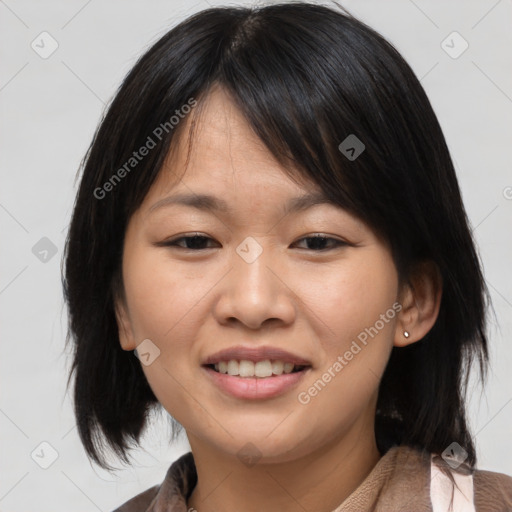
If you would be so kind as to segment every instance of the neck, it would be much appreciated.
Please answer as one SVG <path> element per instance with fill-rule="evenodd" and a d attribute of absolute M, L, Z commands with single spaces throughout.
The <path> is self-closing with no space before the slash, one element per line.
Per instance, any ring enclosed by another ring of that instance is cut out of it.
<path fill-rule="evenodd" d="M 373 426 L 364 428 L 357 421 L 351 430 L 323 445 L 317 450 L 295 459 L 284 462 L 267 463 L 262 459 L 252 466 L 245 465 L 234 455 L 223 452 L 195 437 L 188 434 L 196 466 L 198 481 L 188 501 L 188 508 L 200 512 L 211 512 L 221 510 L 225 512 L 245 511 L 256 512 L 263 510 L 279 510 L 283 512 L 304 512 L 304 510 L 314 510 L 318 512 L 331 512 L 336 508 L 359 486 L 372 470 L 381 457 L 376 444 Z"/>

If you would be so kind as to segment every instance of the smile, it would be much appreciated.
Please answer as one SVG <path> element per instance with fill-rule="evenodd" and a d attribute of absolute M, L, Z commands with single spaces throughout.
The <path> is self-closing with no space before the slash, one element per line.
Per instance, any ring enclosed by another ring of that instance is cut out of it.
<path fill-rule="evenodd" d="M 260 378 L 264 378 L 286 374 L 294 373 L 302 370 L 308 366 L 304 365 L 296 365 L 290 362 L 284 362 L 280 360 L 266 360 L 255 362 L 248 360 L 232 360 L 226 361 L 219 361 L 218 363 L 209 365 L 208 366 L 218 373 L 245 378 L 255 377 Z"/>
<path fill-rule="evenodd" d="M 235 365 L 240 366 L 237 360 L 226 362 L 233 370 L 238 372 L 235 376 L 228 373 L 222 373 L 215 369 L 215 365 L 203 365 L 202 368 L 210 382 L 223 393 L 232 397 L 245 400 L 262 400 L 267 399 L 281 395 L 297 387 L 302 380 L 312 370 L 311 366 L 294 367 L 291 372 L 285 373 L 283 363 L 283 371 L 279 374 L 273 374 L 263 377 L 259 377 L 254 375 L 245 377 L 238 374 L 240 370 Z M 244 372 L 244 361 L 242 361 L 242 372 Z M 219 368 L 222 362 L 218 362 Z M 268 364 L 266 370 L 268 374 Z M 252 363 L 256 367 L 257 364 Z"/>

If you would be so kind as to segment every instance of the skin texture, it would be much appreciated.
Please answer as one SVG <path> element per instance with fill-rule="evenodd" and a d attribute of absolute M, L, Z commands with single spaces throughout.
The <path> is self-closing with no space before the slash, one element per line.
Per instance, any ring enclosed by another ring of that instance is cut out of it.
<path fill-rule="evenodd" d="M 319 189 L 314 183 L 299 185 L 290 179 L 256 136 L 228 95 L 222 89 L 214 88 L 203 107 L 189 163 L 185 170 L 186 137 L 181 137 L 138 211 L 129 219 L 123 252 L 123 278 L 126 298 L 117 304 L 121 348 L 131 350 L 148 337 L 161 351 L 151 366 L 142 366 L 150 386 L 165 409 L 185 427 L 198 470 L 198 483 L 187 504 L 200 512 L 280 510 L 330 512 L 362 482 L 380 458 L 375 439 L 374 420 L 379 382 L 393 346 L 402 346 L 420 340 L 434 324 L 439 308 L 442 287 L 436 269 L 425 263 L 407 283 L 401 284 L 388 246 L 366 225 L 334 204 L 322 204 L 294 213 L 283 214 L 283 204 L 291 198 Z M 289 350 L 311 361 L 312 367 L 298 387 L 272 399 L 248 401 L 226 395 L 210 382 L 200 364 L 216 351 L 241 344 L 255 347 L 269 345 Z M 403 307 L 307 405 L 298 402 L 297 394 L 310 388 L 348 349 L 360 333 L 371 326 L 397 302 Z M 175 205 L 149 210 L 158 200 L 179 192 L 214 195 L 227 201 L 231 213 L 201 211 L 188 206 Z M 249 265 L 235 250 L 250 235 L 263 249 L 259 257 Z M 178 246 L 160 246 L 155 244 L 198 233 L 211 239 L 194 252 L 183 239 Z M 245 465 L 237 454 L 248 442 L 256 446 L 260 457 L 256 465 Z M 328 240 L 320 248 L 303 238 L 319 234 L 349 243 L 339 246 Z"/>

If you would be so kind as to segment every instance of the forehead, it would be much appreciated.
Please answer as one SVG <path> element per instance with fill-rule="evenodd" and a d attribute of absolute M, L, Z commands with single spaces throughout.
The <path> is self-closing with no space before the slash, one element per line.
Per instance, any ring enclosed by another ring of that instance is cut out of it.
<path fill-rule="evenodd" d="M 180 123 L 184 123 L 174 140 L 161 171 L 148 194 L 150 200 L 178 191 L 192 193 L 196 190 L 202 193 L 208 191 L 226 197 L 232 191 L 241 196 L 252 195 L 254 200 L 262 193 L 281 193 L 294 196 L 312 192 L 321 193 L 320 187 L 295 171 L 291 177 L 258 137 L 230 96 L 220 88 L 216 88 Z"/>
<path fill-rule="evenodd" d="M 366 232 L 368 228 L 361 219 L 327 198 L 320 186 L 293 166 L 286 168 L 277 160 L 256 134 L 232 98 L 221 89 L 217 88 L 201 101 L 187 117 L 183 119 L 163 166 L 139 210 L 143 222 L 168 216 L 172 210 L 159 206 L 185 205 L 194 207 L 180 212 L 200 211 L 213 213 L 217 217 L 244 225 L 283 218 L 291 214 L 299 214 L 314 206 L 323 205 L 330 208 L 329 218 L 349 223 L 360 232 Z"/>

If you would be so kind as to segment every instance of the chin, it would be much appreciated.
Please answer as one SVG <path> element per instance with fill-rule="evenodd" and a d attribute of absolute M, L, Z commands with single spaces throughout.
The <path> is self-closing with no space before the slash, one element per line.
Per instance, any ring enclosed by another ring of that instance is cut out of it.
<path fill-rule="evenodd" d="M 269 434 L 275 428 L 265 427 L 265 434 L 258 433 L 252 436 L 250 431 L 244 431 L 244 436 L 238 436 L 234 438 L 228 436 L 224 436 L 223 440 L 210 439 L 209 443 L 215 445 L 216 449 L 230 456 L 234 457 L 248 467 L 251 467 L 257 464 L 275 464 L 291 462 L 309 454 L 314 447 L 309 439 L 292 439 L 292 432 L 282 431 Z M 275 434 L 275 439 L 270 438 Z M 298 429 L 294 429 L 296 433 Z"/>

